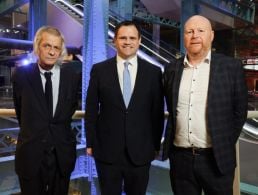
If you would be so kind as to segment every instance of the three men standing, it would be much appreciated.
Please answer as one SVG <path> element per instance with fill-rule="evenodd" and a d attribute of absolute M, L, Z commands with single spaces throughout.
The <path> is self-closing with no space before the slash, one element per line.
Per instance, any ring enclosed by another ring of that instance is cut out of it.
<path fill-rule="evenodd" d="M 172 64 L 166 67 L 164 74 L 164 90 L 169 114 L 165 136 L 164 149 L 164 159 L 169 157 L 171 168 L 170 173 L 172 189 L 176 195 L 200 195 L 203 190 L 206 194 L 219 195 L 223 194 L 228 195 L 233 194 L 234 171 L 236 164 L 236 158 L 235 145 L 247 116 L 247 90 L 242 67 L 240 62 L 232 58 L 210 52 L 214 34 L 210 22 L 204 17 L 196 15 L 188 19 L 184 27 L 184 40 L 186 55 Z M 137 53 L 141 40 L 140 30 L 134 22 L 125 21 L 116 26 L 114 41 L 118 54 L 112 58 L 93 65 L 87 94 L 85 119 L 86 123 L 87 154 L 92 155 L 95 159 L 102 195 L 119 195 L 123 192 L 122 185 L 127 195 L 145 195 L 148 183 L 150 164 L 159 150 L 164 121 L 162 72 L 159 68 L 137 57 Z M 39 58 L 38 63 L 27 67 L 21 67 L 16 70 L 13 79 L 15 108 L 21 129 L 18 139 L 15 163 L 23 194 L 36 194 L 44 190 L 51 190 L 56 194 L 63 194 L 67 193 L 70 174 L 73 169 L 75 161 L 75 139 L 71 132 L 70 125 L 72 115 L 76 107 L 76 98 L 78 79 L 75 73 L 70 69 L 56 64 L 63 51 L 64 45 L 63 38 L 56 29 L 43 27 L 36 35 L 34 43 L 34 49 Z M 47 78 L 43 75 L 50 70 L 55 83 L 52 87 L 53 100 L 50 105 L 44 94 L 47 88 Z"/>

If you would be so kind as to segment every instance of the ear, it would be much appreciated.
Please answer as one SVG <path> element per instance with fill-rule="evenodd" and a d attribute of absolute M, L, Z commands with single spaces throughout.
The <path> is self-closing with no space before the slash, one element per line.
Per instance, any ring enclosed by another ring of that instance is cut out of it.
<path fill-rule="evenodd" d="M 141 43 L 141 36 L 139 39 L 139 43 Z"/>
<path fill-rule="evenodd" d="M 115 43 L 117 38 L 118 37 L 114 36 L 112 41 L 113 43 L 114 45 Z"/>
<path fill-rule="evenodd" d="M 213 42 L 214 38 L 214 31 L 212 29 L 211 34 L 211 42 Z"/>
<path fill-rule="evenodd" d="M 34 51 L 34 53 L 38 58 L 38 52 L 39 54 L 38 50 L 40 49 L 38 49 Z"/>

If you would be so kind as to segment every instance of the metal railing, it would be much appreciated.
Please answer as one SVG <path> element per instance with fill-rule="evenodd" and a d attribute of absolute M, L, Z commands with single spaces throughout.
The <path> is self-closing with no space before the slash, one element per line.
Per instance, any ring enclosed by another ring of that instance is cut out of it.
<path fill-rule="evenodd" d="M 14 109 L 0 109 L 0 117 L 16 117 L 16 114 Z M 84 115 L 84 111 L 82 110 L 76 110 L 73 116 L 73 119 L 82 119 Z"/>

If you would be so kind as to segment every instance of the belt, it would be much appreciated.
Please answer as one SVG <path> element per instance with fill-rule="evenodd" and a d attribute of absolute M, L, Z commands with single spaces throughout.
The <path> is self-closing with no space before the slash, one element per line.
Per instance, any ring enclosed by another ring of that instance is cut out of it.
<path fill-rule="evenodd" d="M 174 150 L 177 151 L 185 152 L 190 153 L 193 155 L 209 155 L 213 153 L 213 149 L 211 148 L 203 148 L 191 147 L 187 148 L 174 146 Z"/>

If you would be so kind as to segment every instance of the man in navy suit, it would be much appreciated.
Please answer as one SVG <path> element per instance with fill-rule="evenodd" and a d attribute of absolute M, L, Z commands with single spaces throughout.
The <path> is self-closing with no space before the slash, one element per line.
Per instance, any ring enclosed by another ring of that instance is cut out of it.
<path fill-rule="evenodd" d="M 202 191 L 209 195 L 228 195 L 233 194 L 233 188 L 234 172 L 236 165 L 236 155 L 235 146 L 247 116 L 247 89 L 241 62 L 233 58 L 211 53 L 211 47 L 214 36 L 210 21 L 206 18 L 198 15 L 189 18 L 184 25 L 184 43 L 186 51 L 185 56 L 166 67 L 164 75 L 164 82 L 165 94 L 169 115 L 165 134 L 164 151 L 164 159 L 169 157 L 170 163 L 170 169 L 171 185 L 175 195 L 201 195 Z"/>
<path fill-rule="evenodd" d="M 102 195 L 121 195 L 123 183 L 126 194 L 131 195 L 145 195 L 149 177 L 149 172 L 150 164 L 159 150 L 164 121 L 162 76 L 161 69 L 137 57 L 137 51 L 139 47 L 141 39 L 140 31 L 138 27 L 134 22 L 129 21 L 125 21 L 117 25 L 115 32 L 114 43 L 117 49 L 117 56 L 94 65 L 91 71 L 91 77 L 87 93 L 86 106 L 86 124 L 87 154 L 94 156 Z M 128 86 L 126 85 L 129 75 L 129 87 L 129 101 L 125 97 L 128 93 Z"/>
<path fill-rule="evenodd" d="M 13 79 L 13 91 L 15 108 L 20 128 L 16 150 L 15 159 L 15 169 L 19 179 L 21 191 L 22 195 L 63 195 L 68 194 L 70 175 L 74 168 L 76 157 L 76 140 L 70 125 L 73 114 L 77 106 L 77 93 L 79 76 L 72 68 L 67 65 L 61 65 L 61 61 L 66 52 L 64 38 L 60 31 L 54 27 L 44 26 L 37 31 L 34 41 L 34 52 L 38 58 L 37 62 L 26 66 L 17 67 L 14 72 Z"/>

